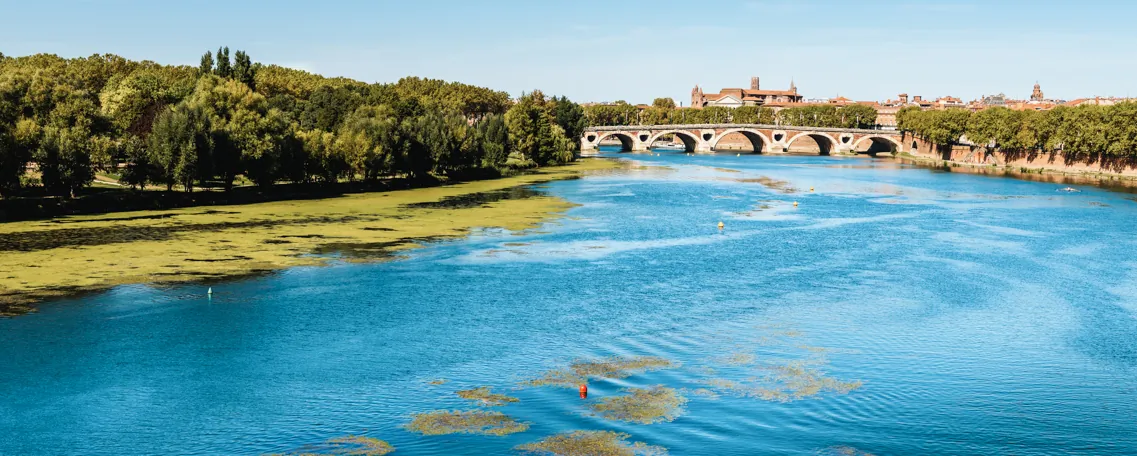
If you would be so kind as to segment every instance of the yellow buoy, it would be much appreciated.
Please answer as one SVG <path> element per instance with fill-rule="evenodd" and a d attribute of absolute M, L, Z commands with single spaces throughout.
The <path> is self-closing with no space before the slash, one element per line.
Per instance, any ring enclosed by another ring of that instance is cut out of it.
<path fill-rule="evenodd" d="M 724 223 L 720 221 L 718 224 L 718 228 L 721 230 L 724 229 Z"/>
<path fill-rule="evenodd" d="M 814 191 L 814 187 L 810 187 L 810 192 L 813 192 Z"/>
<path fill-rule="evenodd" d="M 798 207 L 798 202 L 795 201 L 793 204 L 794 207 Z"/>

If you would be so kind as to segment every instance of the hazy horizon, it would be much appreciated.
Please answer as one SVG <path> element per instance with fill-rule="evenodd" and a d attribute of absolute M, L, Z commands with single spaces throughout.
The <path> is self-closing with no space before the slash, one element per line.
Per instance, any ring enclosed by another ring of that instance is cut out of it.
<path fill-rule="evenodd" d="M 623 100 L 646 104 L 656 97 L 670 97 L 687 105 L 694 84 L 712 93 L 724 87 L 748 87 L 750 76 L 760 76 L 763 89 L 786 89 L 792 79 L 806 98 L 847 97 L 856 100 L 885 100 L 901 92 L 932 98 L 948 95 L 967 100 L 1002 92 L 1011 98 L 1026 99 L 1037 81 L 1048 98 L 1065 99 L 1099 96 L 1128 96 L 1136 92 L 1137 51 L 1122 44 L 1135 42 L 1137 33 L 1124 22 L 1137 11 L 1134 5 L 1109 2 L 980 2 L 971 0 L 934 4 L 909 1 L 831 2 L 712 0 L 694 6 L 677 1 L 575 2 L 571 4 L 531 4 L 512 0 L 483 4 L 455 4 L 439 1 L 365 3 L 347 1 L 316 7 L 293 1 L 226 3 L 211 0 L 199 5 L 116 1 L 47 2 L 11 4 L 6 8 L 15 21 L 0 32 L 1 52 L 12 57 L 46 52 L 72 58 L 107 53 L 168 64 L 196 65 L 201 54 L 222 45 L 247 51 L 255 61 L 370 82 L 392 82 L 407 76 L 454 80 L 518 94 L 535 88 L 582 102 Z"/>

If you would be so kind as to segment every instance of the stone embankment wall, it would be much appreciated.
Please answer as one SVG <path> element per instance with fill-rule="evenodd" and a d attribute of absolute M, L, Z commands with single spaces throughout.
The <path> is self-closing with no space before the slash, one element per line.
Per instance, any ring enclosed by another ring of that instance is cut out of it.
<path fill-rule="evenodd" d="M 1041 171 L 1074 174 L 1104 174 L 1137 177 L 1137 161 L 1113 163 L 1096 160 L 1091 162 L 1081 161 L 1067 162 L 1061 151 L 1046 153 L 1022 154 L 1010 154 L 973 145 L 940 146 L 906 134 L 903 138 L 904 144 L 908 146 L 909 154 L 922 159 L 951 162 L 966 165 L 1003 167 L 1025 172 Z"/>

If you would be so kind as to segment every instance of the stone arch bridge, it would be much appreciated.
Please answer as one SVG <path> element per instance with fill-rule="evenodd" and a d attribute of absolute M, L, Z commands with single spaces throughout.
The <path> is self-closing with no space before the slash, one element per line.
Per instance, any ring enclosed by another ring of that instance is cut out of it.
<path fill-rule="evenodd" d="M 621 126 L 590 127 L 585 129 L 581 139 L 582 151 L 597 150 L 603 141 L 618 140 L 623 151 L 648 151 L 657 140 L 669 135 L 684 145 L 687 152 L 710 152 L 723 149 L 719 143 L 729 136 L 735 144 L 739 138 L 745 138 L 753 148 L 754 153 L 780 153 L 788 151 L 795 143 L 806 137 L 816 143 L 821 154 L 844 153 L 904 152 L 910 149 L 903 144 L 904 139 L 899 131 L 883 130 L 801 127 L 749 124 L 694 124 L 690 125 Z"/>

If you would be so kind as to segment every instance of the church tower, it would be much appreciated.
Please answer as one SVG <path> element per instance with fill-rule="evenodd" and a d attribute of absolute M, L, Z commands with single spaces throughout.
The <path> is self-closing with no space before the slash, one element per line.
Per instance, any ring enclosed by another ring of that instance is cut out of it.
<path fill-rule="evenodd" d="M 695 108 L 702 108 L 705 103 L 705 97 L 703 92 L 697 84 L 691 91 L 691 102 L 690 107 Z"/>
<path fill-rule="evenodd" d="M 1033 101 L 1044 101 L 1044 96 L 1039 84 L 1037 82 L 1034 86 L 1032 94 L 1030 100 Z"/>

